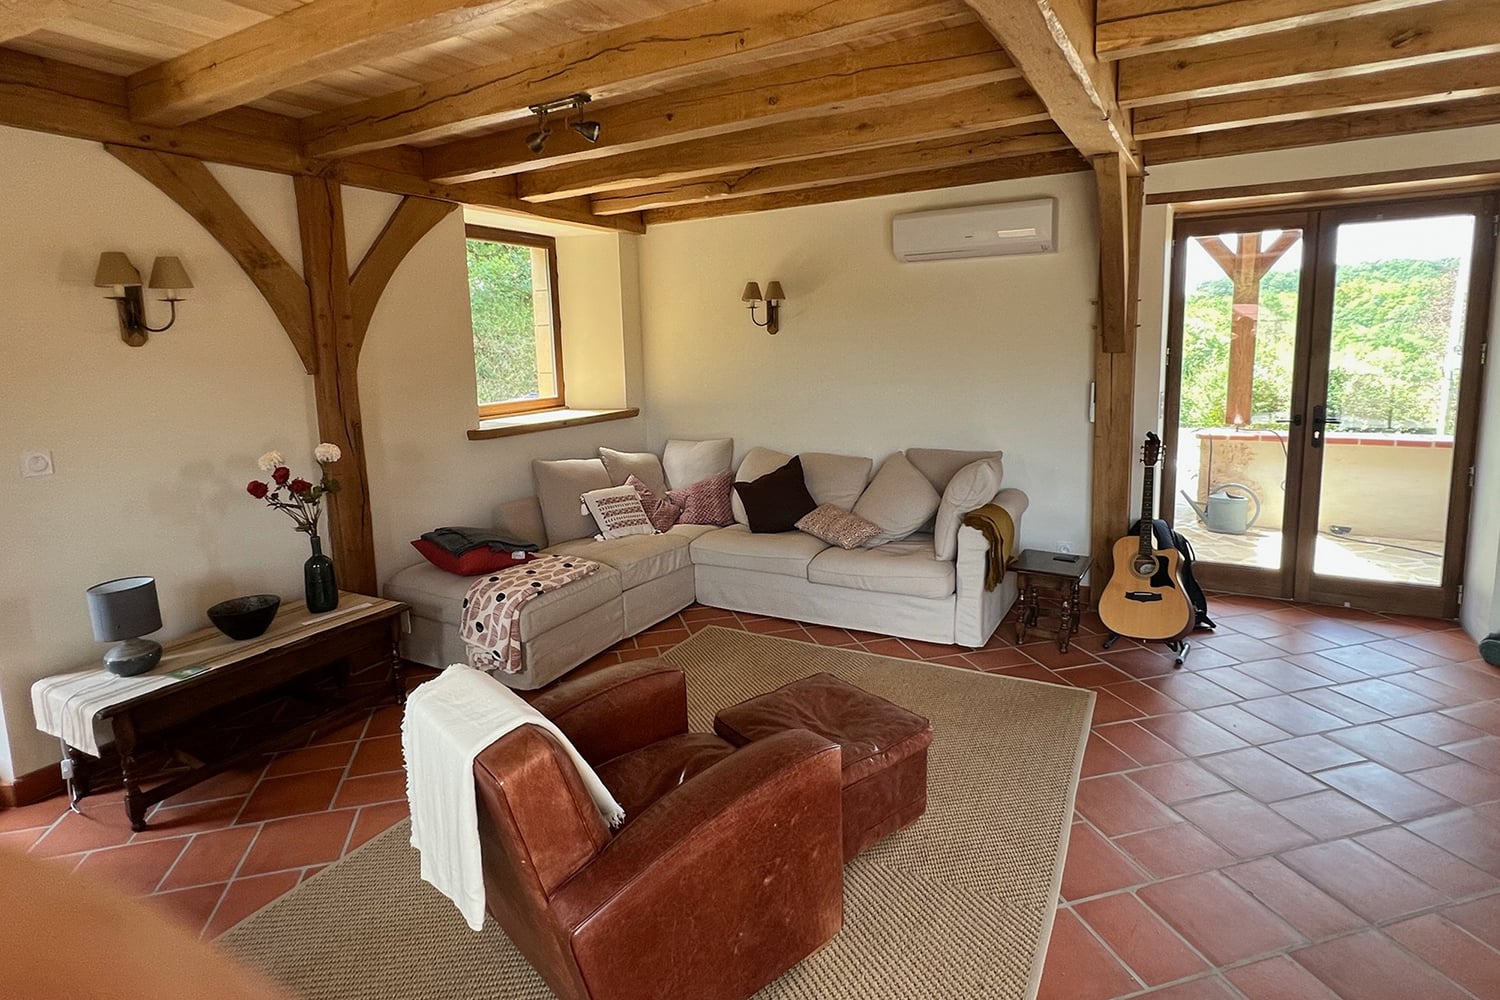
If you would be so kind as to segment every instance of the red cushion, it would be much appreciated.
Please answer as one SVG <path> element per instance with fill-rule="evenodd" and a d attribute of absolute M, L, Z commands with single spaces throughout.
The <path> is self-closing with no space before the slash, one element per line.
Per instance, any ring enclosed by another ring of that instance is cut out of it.
<path fill-rule="evenodd" d="M 442 570 L 459 576 L 477 576 L 526 561 L 531 555 L 527 553 L 514 554 L 509 551 L 494 551 L 485 546 L 469 550 L 461 555 L 454 555 L 436 544 L 424 539 L 412 540 L 411 544 L 429 563 Z"/>

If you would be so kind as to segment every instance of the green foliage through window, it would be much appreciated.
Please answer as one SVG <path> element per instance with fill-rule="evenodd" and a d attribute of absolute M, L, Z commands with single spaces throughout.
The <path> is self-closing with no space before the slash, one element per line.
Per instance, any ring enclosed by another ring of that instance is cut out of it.
<path fill-rule="evenodd" d="M 479 239 L 467 239 L 467 249 L 478 400 L 480 405 L 537 397 L 539 393 L 531 247 Z"/>

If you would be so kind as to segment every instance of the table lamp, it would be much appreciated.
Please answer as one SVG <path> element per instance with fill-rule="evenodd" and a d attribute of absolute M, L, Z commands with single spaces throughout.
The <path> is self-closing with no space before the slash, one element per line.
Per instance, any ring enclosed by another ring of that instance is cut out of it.
<path fill-rule="evenodd" d="M 159 663 L 163 651 L 160 643 L 140 637 L 160 629 L 162 625 L 154 577 L 138 576 L 107 581 L 89 588 L 86 592 L 94 636 L 97 641 L 116 642 L 103 656 L 104 667 L 116 675 L 131 676 L 149 671 Z"/>

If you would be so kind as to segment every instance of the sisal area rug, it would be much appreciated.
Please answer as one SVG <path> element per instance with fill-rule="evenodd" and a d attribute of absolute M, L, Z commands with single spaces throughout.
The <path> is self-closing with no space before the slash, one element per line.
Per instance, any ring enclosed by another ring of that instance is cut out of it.
<path fill-rule="evenodd" d="M 826 671 L 930 718 L 935 732 L 929 755 L 929 807 L 922 821 L 878 844 L 846 866 L 846 925 L 833 941 L 758 994 L 758 1000 L 1025 1000 L 1035 995 L 1055 908 L 1074 797 L 1094 698 L 1093 692 L 709 627 L 673 649 L 666 658 L 687 673 L 691 728 L 709 732 L 715 710 L 818 671 Z M 491 919 L 478 935 L 468 930 L 451 903 L 418 878 L 416 857 L 404 822 L 237 925 L 219 941 L 305 998 L 351 1000 L 549 1000 L 553 995 Z"/>

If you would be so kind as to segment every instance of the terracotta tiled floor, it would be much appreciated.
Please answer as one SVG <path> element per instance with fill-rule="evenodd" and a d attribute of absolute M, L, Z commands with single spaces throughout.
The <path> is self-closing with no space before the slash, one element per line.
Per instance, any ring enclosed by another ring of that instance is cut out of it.
<path fill-rule="evenodd" d="M 656 654 L 710 624 L 1094 689 L 1100 696 L 1085 761 L 1058 916 L 1041 991 L 1043 1000 L 1089 1000 L 1145 996 L 1166 1000 L 1352 1000 L 1500 997 L 1500 673 L 1478 659 L 1474 643 L 1449 623 L 1219 596 L 1211 608 L 1221 627 L 1199 635 L 1185 670 L 1173 671 L 1170 656 L 1123 640 L 1106 652 L 1097 619 L 1066 655 L 1044 640 L 1017 647 L 1009 624 L 981 651 L 934 645 L 694 606 L 595 659 L 599 665 Z M 61 799 L 0 814 L 0 839 L 150 896 L 211 937 L 405 816 L 396 711 L 390 708 L 249 771 L 225 774 L 159 807 L 147 833 L 131 834 L 114 795 L 86 799 L 84 816 L 69 815 Z"/>

